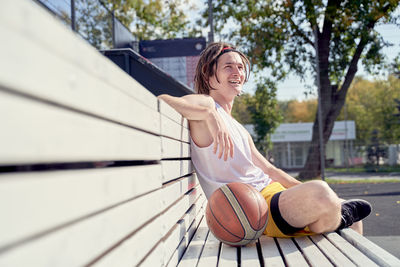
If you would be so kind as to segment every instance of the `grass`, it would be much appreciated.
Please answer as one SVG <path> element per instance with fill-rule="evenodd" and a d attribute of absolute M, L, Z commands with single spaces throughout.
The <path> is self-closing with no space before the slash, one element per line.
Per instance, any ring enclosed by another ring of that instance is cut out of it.
<path fill-rule="evenodd" d="M 400 172 L 400 165 L 393 166 L 381 165 L 383 166 L 366 165 L 364 166 L 353 167 L 345 168 L 326 168 L 326 171 L 330 172 L 339 173 L 361 173 L 366 172 L 383 173 Z"/>
<path fill-rule="evenodd" d="M 400 180 L 392 179 L 357 179 L 353 180 L 331 179 L 325 179 L 325 181 L 329 184 L 350 184 L 367 183 L 371 183 L 375 184 L 380 183 L 400 183 Z"/>

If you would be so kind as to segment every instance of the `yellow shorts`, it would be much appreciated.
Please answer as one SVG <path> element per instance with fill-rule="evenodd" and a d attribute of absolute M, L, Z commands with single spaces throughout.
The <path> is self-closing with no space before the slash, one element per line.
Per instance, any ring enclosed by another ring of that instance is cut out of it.
<path fill-rule="evenodd" d="M 276 196 L 273 202 L 276 200 L 276 202 L 271 205 L 271 201 L 274 195 L 287 189 L 277 182 L 273 182 L 264 188 L 261 193 L 267 202 L 268 206 L 268 220 L 266 229 L 264 232 L 265 235 L 272 237 L 291 237 L 302 236 L 313 235 L 314 233 L 310 231 L 308 227 L 301 229 L 291 227 L 296 231 L 289 233 L 288 232 L 284 233 L 280 230 L 285 228 L 281 225 L 286 223 L 280 215 L 279 209 L 277 205 L 277 198 Z M 274 210 L 271 214 L 271 206 Z M 280 223 L 280 227 L 276 226 Z"/>

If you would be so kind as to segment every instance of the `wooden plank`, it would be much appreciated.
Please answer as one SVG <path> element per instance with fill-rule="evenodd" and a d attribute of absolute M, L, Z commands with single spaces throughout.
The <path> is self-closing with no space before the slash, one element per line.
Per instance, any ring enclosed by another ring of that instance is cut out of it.
<path fill-rule="evenodd" d="M 288 238 L 276 238 L 281 250 L 286 263 L 289 266 L 308 266 L 308 264 L 304 258 L 302 254 L 297 248 L 292 239 Z"/>
<path fill-rule="evenodd" d="M 163 182 L 167 182 L 174 179 L 187 175 L 193 172 L 194 170 L 192 167 L 191 161 L 189 160 L 162 160 L 161 162 L 163 178 L 162 179 Z"/>
<path fill-rule="evenodd" d="M 162 149 L 162 157 L 163 159 L 174 158 L 172 159 L 181 158 L 189 158 L 190 156 L 190 144 L 188 143 L 182 142 L 172 139 L 165 137 L 161 137 Z"/>
<path fill-rule="evenodd" d="M 239 266 L 238 261 L 238 248 L 227 245 L 223 243 L 221 245 L 221 250 L 219 258 L 218 267 L 223 267 L 227 266 L 230 267 L 235 266 Z"/>
<path fill-rule="evenodd" d="M 206 218 L 203 218 L 197 230 L 195 235 L 191 241 L 181 260 L 178 265 L 179 266 L 196 266 L 201 254 L 204 245 L 209 232 L 206 222 Z"/>
<path fill-rule="evenodd" d="M 131 160 L 160 160 L 161 148 L 160 137 L 82 114 L 13 95 L 0 91 L 0 122 L 2 126 L 0 133 L 0 162 L 4 165 L 33 163 L 68 162 Z M 29 134 L 25 133 L 29 128 Z"/>
<path fill-rule="evenodd" d="M 294 240 L 298 245 L 304 256 L 307 260 L 310 265 L 313 266 L 317 267 L 322 266 L 333 266 L 330 262 L 320 250 L 314 244 L 309 238 L 309 237 L 304 236 L 302 237 L 298 237 L 294 239 Z"/>
<path fill-rule="evenodd" d="M 241 265 L 239 266 L 248 267 L 257 267 L 261 266 L 261 263 L 258 254 L 257 250 L 257 246 L 256 242 L 254 242 L 252 243 L 247 245 L 240 248 L 241 258 Z"/>
<path fill-rule="evenodd" d="M 0 212 L 2 216 L 0 223 L 0 248 L 33 235 L 92 214 L 101 210 L 161 187 L 160 165 L 146 165 L 142 166 L 78 170 L 4 174 L 0 175 Z"/>
<path fill-rule="evenodd" d="M 66 225 L 56 231 L 47 232 L 10 249 L 0 257 L 0 266 L 72 266 L 83 265 L 96 258 L 112 247 L 123 247 L 118 252 L 122 255 L 120 259 L 116 257 L 110 262 L 125 262 L 131 266 L 134 260 L 138 261 L 147 253 L 144 249 L 149 249 L 162 238 L 165 229 L 166 223 L 170 224 L 170 220 L 175 218 L 168 219 L 168 215 L 161 214 L 170 203 L 174 203 L 181 195 L 175 194 L 182 191 L 188 179 L 182 179 L 166 185 L 160 189 L 109 209 L 76 222 Z M 126 242 L 134 248 L 134 253 L 130 249 L 124 250 Z M 187 199 L 194 199 L 187 195 L 180 201 L 189 204 Z M 157 218 L 151 223 L 146 223 L 153 217 Z M 134 233 L 134 238 L 129 237 Z M 126 261 L 121 260 L 125 257 Z"/>
<path fill-rule="evenodd" d="M 372 260 L 380 266 L 400 266 L 400 260 L 385 250 L 375 244 L 364 237 L 360 235 L 350 228 L 347 228 L 340 231 L 341 236 L 362 252 Z"/>
<path fill-rule="evenodd" d="M 172 256 L 166 266 L 177 266 L 185 251 L 190 241 L 194 235 L 198 227 L 204 216 L 204 212 L 200 213 L 198 213 L 195 219 L 188 228 L 188 229 L 183 238 L 174 251 Z"/>
<path fill-rule="evenodd" d="M 181 124 L 174 121 L 166 116 L 162 114 L 161 115 L 161 135 L 186 142 L 189 142 L 189 130 L 181 125 Z"/>
<path fill-rule="evenodd" d="M 48 29 L 51 31 L 55 30 L 52 17 L 46 24 L 44 20 L 49 19 L 47 13 L 44 18 L 37 19 L 45 24 L 37 27 L 31 27 L 27 30 L 15 16 L 12 21 L 8 21 L 9 15 L 5 15 L 5 23 L 0 24 L 0 34 L 4 39 L 1 45 L 0 54 L 0 85 L 15 91 L 66 106 L 121 123 L 156 133 L 160 133 L 160 122 L 156 97 L 150 93 L 138 83 L 124 73 L 110 62 L 93 48 L 87 49 L 85 43 L 85 53 L 79 54 L 79 51 L 68 51 L 64 43 L 59 44 L 57 37 L 66 33 L 74 42 L 71 46 L 78 50 L 84 41 L 70 33 L 63 27 L 56 27 L 60 32 L 49 32 L 45 35 L 41 34 Z M 84 66 L 85 61 L 89 61 L 91 66 L 95 64 L 105 64 L 101 67 L 104 72 L 95 74 L 89 72 Z M 15 5 L 24 9 L 27 14 L 36 14 L 43 17 L 42 12 L 36 12 L 35 8 L 28 9 L 24 0 Z M 52 40 L 52 46 L 64 47 L 62 51 L 56 51 L 43 44 L 43 39 Z M 18 18 L 21 12 L 13 7 L 6 11 L 2 9 L 0 17 L 4 13 L 15 12 Z M 103 76 L 110 76 L 121 84 L 115 85 L 105 80 Z M 79 56 L 79 63 L 65 56 L 69 53 L 76 53 L 75 58 Z M 147 103 L 140 99 L 141 94 L 146 95 Z M 132 116 L 132 114 L 146 114 L 146 116 Z M 134 91 L 129 94 L 127 90 Z M 34 19 L 33 24 L 38 24 Z M 51 34 L 52 38 L 46 38 Z M 26 21 L 29 15 L 23 20 Z"/>
<path fill-rule="evenodd" d="M 324 234 L 327 239 L 344 254 L 351 260 L 359 266 L 379 266 L 376 264 L 365 255 L 362 253 L 348 242 L 342 237 L 336 233 L 332 232 L 334 233 L 330 233 Z"/>
<path fill-rule="evenodd" d="M 94 263 L 94 266 L 113 266 L 117 262 L 125 263 L 124 266 L 134 266 L 140 263 L 149 252 L 162 238 L 169 229 L 170 224 L 175 224 L 179 217 L 174 217 L 175 207 L 179 207 L 182 211 L 186 211 L 192 203 L 187 200 L 194 199 L 197 191 L 192 191 L 188 194 L 187 194 L 177 202 L 147 224 L 133 235 L 125 239 L 118 247 L 114 247 L 110 252 L 106 254 L 98 261 Z M 117 264 L 116 266 L 121 266 Z"/>
<path fill-rule="evenodd" d="M 281 267 L 285 266 L 285 265 L 282 259 L 278 248 L 274 240 L 274 238 L 263 235 L 259 238 L 259 241 L 261 246 L 261 250 L 264 261 L 264 265 L 267 266 Z"/>
<path fill-rule="evenodd" d="M 310 236 L 311 240 L 318 246 L 334 265 L 339 266 L 355 266 L 353 262 L 352 262 L 334 246 L 322 235 L 316 235 L 314 236 Z"/>
<path fill-rule="evenodd" d="M 159 107 L 159 112 L 168 118 L 180 125 L 182 125 L 187 128 L 189 127 L 184 126 L 184 120 L 185 120 L 181 114 L 180 114 L 174 109 L 164 101 L 160 99 L 158 99 Z"/>
<path fill-rule="evenodd" d="M 163 238 L 156 247 L 152 249 L 150 253 L 140 264 L 140 266 L 165 266 L 171 258 L 178 245 L 182 240 L 185 236 L 190 226 L 199 214 L 204 214 L 204 196 L 200 196 L 200 197 L 190 208 L 185 214 L 167 234 Z"/>
<path fill-rule="evenodd" d="M 210 231 L 207 237 L 207 239 L 202 252 L 197 266 L 200 267 L 204 267 L 217 266 L 221 243 Z"/>

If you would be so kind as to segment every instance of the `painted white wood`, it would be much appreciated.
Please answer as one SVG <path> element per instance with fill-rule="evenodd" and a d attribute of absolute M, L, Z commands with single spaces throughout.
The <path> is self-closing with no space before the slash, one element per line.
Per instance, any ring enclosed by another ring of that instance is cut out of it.
<path fill-rule="evenodd" d="M 258 255 L 256 242 L 254 242 L 252 243 L 247 245 L 243 247 L 242 246 L 240 250 L 241 254 L 241 266 L 246 267 L 257 267 L 261 266 L 260 260 Z"/>
<path fill-rule="evenodd" d="M 181 208 L 181 217 L 192 203 L 188 203 L 188 199 L 192 196 L 196 195 L 196 191 L 191 191 L 191 193 L 186 195 L 171 207 L 163 211 L 164 212 L 147 224 L 131 237 L 124 241 L 120 246 L 115 248 L 93 265 L 96 266 L 112 266 L 114 263 L 119 261 L 125 265 L 134 266 L 141 262 L 149 252 L 161 239 L 170 229 L 170 225 L 176 223 L 179 217 L 173 216 L 175 211 L 174 208 L 177 207 Z"/>
<path fill-rule="evenodd" d="M 237 256 L 238 256 L 237 248 L 235 247 L 230 246 L 223 243 L 221 245 L 221 250 L 219 258 L 218 267 L 223 267 L 228 266 L 226 267 L 237 266 L 238 264 L 238 260 Z"/>
<path fill-rule="evenodd" d="M 207 239 L 202 252 L 197 267 L 202 267 L 217 266 L 218 259 L 220 251 L 220 246 L 221 244 L 219 240 L 210 232 L 208 233 Z"/>
<path fill-rule="evenodd" d="M 190 144 L 188 143 L 182 142 L 172 139 L 165 137 L 161 137 L 162 147 L 162 157 L 163 159 L 174 158 L 189 158 L 190 156 Z"/>
<path fill-rule="evenodd" d="M 290 266 L 308 266 L 308 265 L 302 254 L 297 248 L 296 246 L 290 238 L 276 238 L 277 241 L 282 251 L 284 259 L 285 259 L 287 265 Z"/>
<path fill-rule="evenodd" d="M 331 243 L 322 235 L 317 235 L 315 236 L 310 236 L 310 237 L 313 241 L 324 253 L 330 260 L 334 265 L 339 266 L 357 266 L 352 262 L 343 254 Z"/>
<path fill-rule="evenodd" d="M 304 256 L 307 260 L 310 265 L 313 266 L 317 267 L 322 266 L 333 266 L 330 262 L 320 250 L 314 244 L 309 238 L 309 237 L 304 236 L 302 237 L 298 237 L 294 239 L 300 248 Z"/>
<path fill-rule="evenodd" d="M 375 244 L 364 237 L 360 235 L 350 228 L 347 228 L 340 231 L 341 236 L 358 249 L 371 259 L 380 266 L 400 266 L 400 260 L 385 250 Z"/>
<path fill-rule="evenodd" d="M 191 241 L 181 260 L 178 265 L 179 266 L 196 266 L 204 246 L 209 231 L 206 222 L 205 218 L 203 218 L 197 230 L 195 235 Z"/>
<path fill-rule="evenodd" d="M 80 38 L 76 36 L 48 14 L 39 8 L 31 1 L 8 1 L 4 4 L 10 9 L 0 11 L 0 34 L 2 38 L 0 53 L 0 85 L 10 89 L 74 108 L 102 117 L 149 131 L 159 133 L 160 129 L 159 115 L 157 111 L 157 99 L 138 83 Z M 132 116 L 132 114 L 146 114 L 146 116 Z"/>
<path fill-rule="evenodd" d="M 160 137 L 127 127 L 60 108 L 5 93 L 0 90 L 0 120 L 2 129 L 0 133 L 0 162 L 3 164 L 65 162 L 71 161 L 75 162 L 111 160 L 155 160 L 160 159 L 161 146 Z"/>
<path fill-rule="evenodd" d="M 189 130 L 176 122 L 169 118 L 164 115 L 161 115 L 161 135 L 179 140 L 186 142 L 189 142 Z"/>
<path fill-rule="evenodd" d="M 193 221 L 189 227 L 187 232 L 185 233 L 184 237 L 179 244 L 166 266 L 177 266 L 183 255 L 190 241 L 193 237 L 201 221 L 204 216 L 203 213 L 199 213 Z"/>
<path fill-rule="evenodd" d="M 139 266 L 147 266 L 151 267 L 156 266 L 165 266 L 171 258 L 175 251 L 177 247 L 185 236 L 188 231 L 189 227 L 196 218 L 198 216 L 204 214 L 204 196 L 201 196 L 189 209 L 185 214 L 168 233 L 164 236 L 162 240 L 150 253 Z"/>
<path fill-rule="evenodd" d="M 163 176 L 162 181 L 165 182 L 187 175 L 193 172 L 192 165 L 190 160 L 162 160 L 161 163 Z"/>
<path fill-rule="evenodd" d="M 162 237 L 167 231 L 165 227 L 171 224 L 171 219 L 176 221 L 179 217 L 168 217 L 173 208 L 160 213 L 167 207 L 178 199 L 183 194 L 176 194 L 188 188 L 188 179 L 184 178 L 164 186 L 163 188 L 94 215 L 39 237 L 14 248 L 0 257 L 0 266 L 73 266 L 82 265 L 94 259 L 118 243 L 123 242 L 122 249 L 114 250 L 119 252 L 121 257 L 116 257 L 108 263 L 118 262 L 132 265 L 133 260 L 138 262 Z M 186 195 L 175 205 L 180 205 L 183 214 L 191 204 L 186 200 L 194 198 L 190 195 Z M 145 222 L 156 215 L 151 224 Z M 130 242 L 134 251 L 129 247 Z M 188 206 L 181 205 L 182 202 Z M 126 247 L 130 248 L 124 251 Z M 134 237 L 130 238 L 133 233 Z"/>
<path fill-rule="evenodd" d="M 264 265 L 267 266 L 271 266 L 278 267 L 285 266 L 281 256 L 278 248 L 274 240 L 274 238 L 263 235 L 259 238 L 259 240 L 261 247 L 262 254 L 264 261 Z"/>
<path fill-rule="evenodd" d="M 187 128 L 189 127 L 185 126 L 185 125 L 184 121 L 187 120 L 173 108 L 164 101 L 160 99 L 158 99 L 159 103 L 159 112 L 163 114 L 166 117 L 170 119 L 180 125 L 182 125 Z"/>
<path fill-rule="evenodd" d="M 36 234 L 86 216 L 150 191 L 161 187 L 160 165 L 143 165 L 145 166 L 122 167 L 81 170 L 55 171 L 26 173 L 0 174 L 0 212 L 2 216 L 0 223 L 0 247 L 29 237 Z"/>
<path fill-rule="evenodd" d="M 324 234 L 327 239 L 344 254 L 351 260 L 357 264 L 355 265 L 362 266 L 379 266 L 376 264 L 365 255 L 353 246 L 342 237 L 336 233 L 334 232 L 330 233 Z"/>

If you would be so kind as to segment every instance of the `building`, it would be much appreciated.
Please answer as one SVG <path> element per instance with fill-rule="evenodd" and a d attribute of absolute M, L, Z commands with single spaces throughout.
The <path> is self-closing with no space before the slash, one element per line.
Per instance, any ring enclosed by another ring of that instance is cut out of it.
<path fill-rule="evenodd" d="M 294 169 L 301 168 L 304 166 L 308 153 L 308 151 L 312 137 L 312 131 L 313 123 L 282 123 L 271 136 L 271 140 L 273 144 L 273 149 L 271 152 L 274 163 L 278 167 L 286 169 Z M 329 166 L 345 166 L 350 163 L 354 164 L 361 160 L 360 158 L 354 157 L 353 147 L 353 143 L 356 138 L 355 123 L 354 121 L 336 121 L 333 130 L 329 140 L 325 148 L 326 159 Z M 254 135 L 253 126 L 251 125 L 246 125 L 246 127 L 252 135 Z"/>

